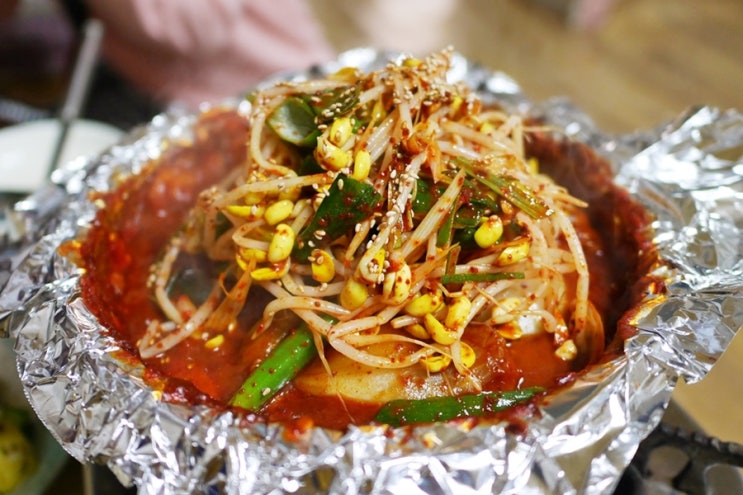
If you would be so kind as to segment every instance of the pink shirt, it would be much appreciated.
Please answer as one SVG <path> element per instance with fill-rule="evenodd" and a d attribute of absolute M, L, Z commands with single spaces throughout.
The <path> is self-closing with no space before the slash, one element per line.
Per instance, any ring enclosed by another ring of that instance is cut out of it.
<path fill-rule="evenodd" d="M 193 107 L 204 101 L 213 101 L 241 94 L 258 81 L 279 71 L 304 69 L 315 63 L 331 60 L 333 53 L 308 5 L 302 0 L 88 0 L 92 15 L 102 20 L 106 27 L 103 49 L 104 58 L 136 86 L 166 103 L 187 105 Z"/>

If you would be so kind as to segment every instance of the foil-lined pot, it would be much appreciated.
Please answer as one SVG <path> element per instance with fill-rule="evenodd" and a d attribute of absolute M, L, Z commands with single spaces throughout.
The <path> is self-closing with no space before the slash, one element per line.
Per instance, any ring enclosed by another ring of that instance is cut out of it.
<path fill-rule="evenodd" d="M 743 322 L 743 114 L 706 107 L 691 109 L 676 120 L 653 130 L 614 137 L 601 133 L 584 113 L 562 98 L 536 104 L 527 99 L 509 75 L 490 71 L 456 54 L 450 78 L 468 82 L 484 99 L 545 120 L 576 140 L 584 142 L 612 163 L 616 181 L 654 214 L 654 240 L 662 257 L 667 293 L 660 304 L 649 305 L 637 321 L 638 333 L 626 342 L 624 355 L 590 369 L 573 384 L 545 401 L 523 431 L 517 433 L 504 424 L 461 422 L 391 429 L 379 426 L 351 427 L 345 432 L 314 428 L 300 438 L 288 438 L 279 424 L 247 423 L 234 413 L 166 403 L 144 382 L 142 366 L 117 359 L 118 343 L 102 329 L 80 298 L 80 269 L 58 249 L 65 241 L 76 238 L 92 221 L 96 208 L 88 193 L 113 189 L 122 175 L 135 173 L 162 152 L 164 142 L 187 141 L 196 115 L 169 112 L 134 130 L 100 156 L 75 160 L 55 172 L 52 184 L 16 204 L 3 221 L 6 247 L 0 256 L 0 336 L 14 338 L 19 374 L 31 406 L 60 444 L 79 461 L 106 464 L 124 485 L 136 485 L 140 493 L 374 493 L 611 494 L 641 441 L 658 425 L 679 377 L 691 383 L 702 379 L 721 355 Z M 336 61 L 279 79 L 311 78 L 350 65 L 370 71 L 395 58 L 397 54 L 362 48 L 343 53 Z M 240 110 L 246 101 L 225 103 Z"/>

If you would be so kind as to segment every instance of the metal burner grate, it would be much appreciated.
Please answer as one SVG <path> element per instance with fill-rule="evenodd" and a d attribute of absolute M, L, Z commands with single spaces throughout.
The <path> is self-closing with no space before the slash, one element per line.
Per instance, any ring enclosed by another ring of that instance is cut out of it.
<path fill-rule="evenodd" d="M 743 493 L 743 478 L 740 470 L 743 466 L 743 445 L 731 442 L 724 442 L 703 433 L 672 403 L 667 416 L 671 416 L 672 421 L 662 423 L 641 443 L 633 460 L 617 486 L 614 495 L 699 495 L 738 494 Z M 679 427 L 679 422 L 689 424 Z"/>

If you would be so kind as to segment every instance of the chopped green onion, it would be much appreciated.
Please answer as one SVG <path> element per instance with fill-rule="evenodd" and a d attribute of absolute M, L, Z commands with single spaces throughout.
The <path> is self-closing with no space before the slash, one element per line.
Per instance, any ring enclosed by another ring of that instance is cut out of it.
<path fill-rule="evenodd" d="M 452 244 L 458 244 L 461 248 L 465 250 L 469 249 L 478 248 L 478 247 L 474 239 L 474 235 L 477 230 L 477 227 L 466 227 L 457 230 L 452 240 Z"/>
<path fill-rule="evenodd" d="M 501 212 L 501 207 L 495 198 L 496 194 L 492 194 L 492 198 L 490 195 L 474 196 L 470 199 L 469 203 L 475 207 L 482 211 L 489 210 L 489 214 L 497 214 Z M 488 192 L 492 193 L 491 189 L 487 189 Z M 481 192 L 477 191 L 479 193 Z"/>
<path fill-rule="evenodd" d="M 455 397 L 437 397 L 418 400 L 410 399 L 393 400 L 385 404 L 375 416 L 374 421 L 392 426 L 399 426 L 420 423 L 440 422 L 458 418 L 480 416 L 504 410 L 531 399 L 536 395 L 544 391 L 543 387 L 532 387 L 528 389 L 499 392 L 485 392 L 480 394 L 466 395 Z"/>
<path fill-rule="evenodd" d="M 432 189 L 432 185 L 428 181 L 418 178 L 416 182 L 415 194 L 412 203 L 412 210 L 414 214 L 423 216 L 429 212 L 433 206 L 435 200 Z"/>
<path fill-rule="evenodd" d="M 471 205 L 462 205 L 457 211 L 455 215 L 453 225 L 455 230 L 458 230 L 462 228 L 470 228 L 479 226 L 483 215 L 483 209 L 470 204 Z"/>
<path fill-rule="evenodd" d="M 531 217 L 537 219 L 551 215 L 553 212 L 544 202 L 539 199 L 535 193 L 515 178 L 500 174 L 495 174 L 481 168 L 477 168 L 473 162 L 463 158 L 459 157 L 454 159 L 455 165 L 464 170 L 473 178 L 489 188 L 496 193 Z"/>
<path fill-rule="evenodd" d="M 446 248 L 450 246 L 454 233 L 454 224 L 456 216 L 456 213 L 460 206 L 460 200 L 459 202 L 460 195 L 458 194 L 454 201 L 450 210 L 443 224 L 437 234 L 437 247 Z"/>
<path fill-rule="evenodd" d="M 312 332 L 304 323 L 295 331 L 282 340 L 246 379 L 241 387 L 232 399 L 231 404 L 250 411 L 257 411 L 272 398 L 290 381 L 317 355 L 317 351 Z"/>
<path fill-rule="evenodd" d="M 524 273 L 520 272 L 496 272 L 494 273 L 455 273 L 442 275 L 441 280 L 442 284 L 459 284 L 467 282 L 492 282 L 502 280 L 524 279 Z"/>
<path fill-rule="evenodd" d="M 461 245 L 456 244 L 456 245 L 451 246 L 447 254 L 445 268 L 445 274 L 454 274 L 460 253 L 461 255 Z"/>

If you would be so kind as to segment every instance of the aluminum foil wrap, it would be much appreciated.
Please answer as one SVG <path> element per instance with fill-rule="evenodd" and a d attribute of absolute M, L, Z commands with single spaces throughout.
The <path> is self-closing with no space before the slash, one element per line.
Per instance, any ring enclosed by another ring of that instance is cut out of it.
<path fill-rule="evenodd" d="M 15 340 L 19 374 L 32 407 L 64 448 L 79 461 L 106 464 L 125 485 L 138 485 L 140 493 L 411 493 L 586 494 L 611 493 L 642 439 L 658 425 L 679 376 L 692 383 L 703 378 L 728 345 L 743 322 L 743 114 L 704 107 L 693 109 L 675 121 L 656 129 L 620 136 L 602 135 L 584 114 L 562 99 L 536 105 L 523 96 L 516 81 L 456 56 L 451 78 L 466 80 L 484 96 L 516 110 L 541 116 L 596 149 L 614 165 L 617 180 L 656 215 L 655 239 L 667 264 L 668 298 L 641 317 L 638 334 L 627 341 L 625 355 L 588 371 L 576 383 L 541 406 L 541 418 L 531 419 L 524 433 L 514 434 L 505 425 L 461 422 L 404 428 L 354 427 L 343 433 L 316 428 L 299 440 L 287 441 L 279 424 L 242 424 L 234 413 L 163 403 L 142 379 L 142 368 L 116 359 L 117 343 L 103 332 L 80 298 L 78 268 L 57 249 L 64 240 L 74 238 L 93 218 L 96 208 L 86 197 L 89 190 L 110 190 L 119 171 L 135 171 L 160 153 L 163 139 L 187 139 L 195 116 L 175 113 L 159 116 L 96 158 L 75 160 L 56 172 L 53 184 L 16 205 L 11 214 L 17 240 L 3 254 L 3 289 L 0 295 L 0 333 Z M 395 55 L 359 48 L 342 54 L 336 61 L 287 78 L 311 77 L 349 64 L 372 70 Z"/>

